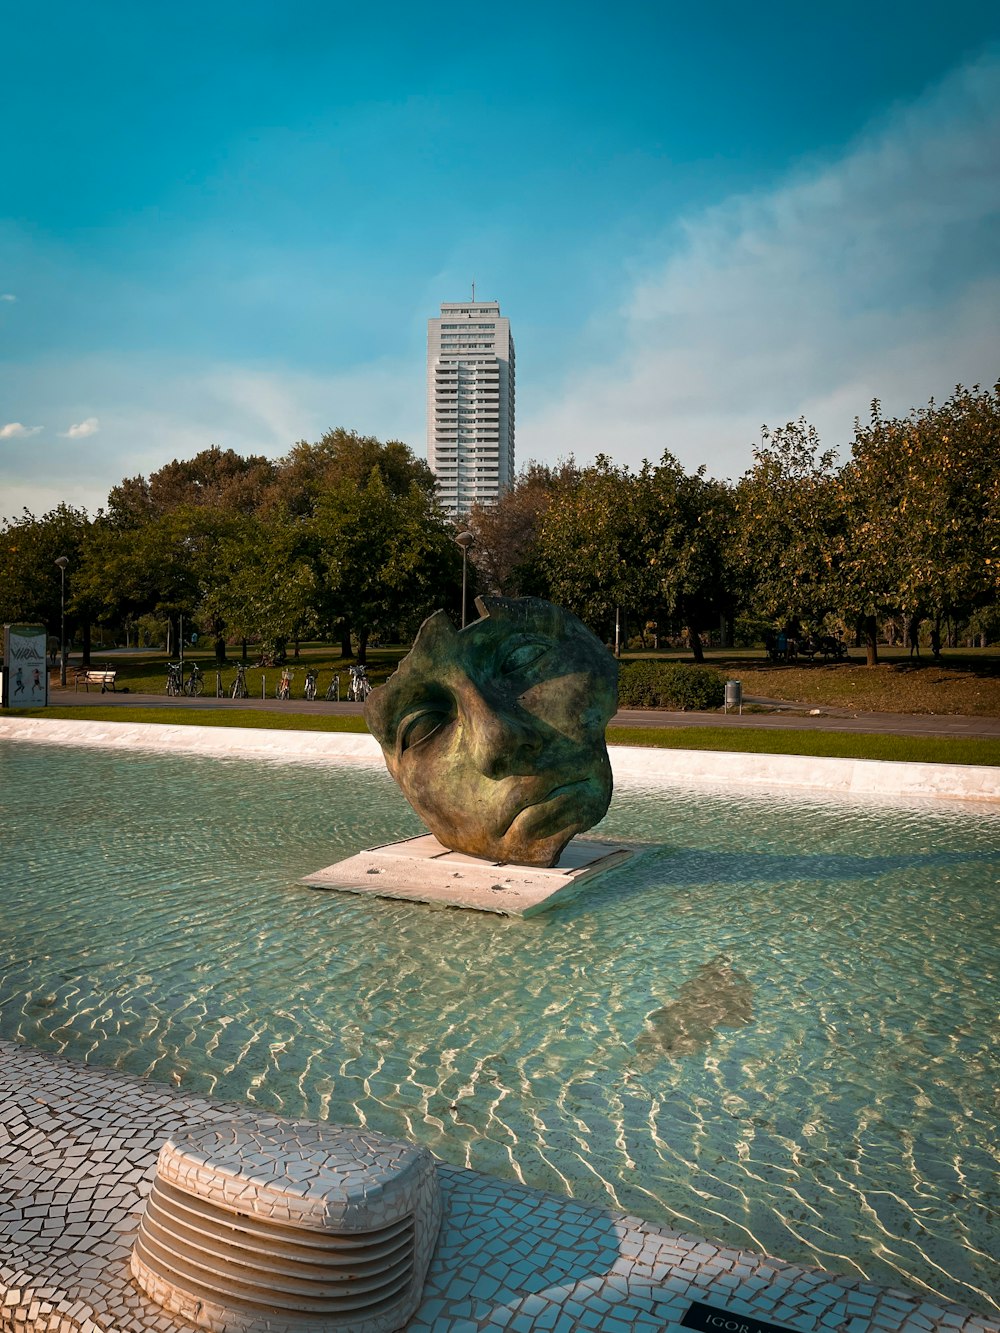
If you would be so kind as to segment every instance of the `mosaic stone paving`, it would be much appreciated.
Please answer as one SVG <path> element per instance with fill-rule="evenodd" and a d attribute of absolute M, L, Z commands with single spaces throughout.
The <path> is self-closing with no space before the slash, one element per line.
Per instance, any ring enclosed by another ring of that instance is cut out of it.
<path fill-rule="evenodd" d="M 725 1328 L 760 1319 L 800 1333 L 936 1333 L 1000 1333 L 1000 1324 L 960 1307 L 710 1244 L 617 1212 L 605 1211 L 459 1169 L 438 1165 L 445 1215 L 419 1309 L 406 1328 L 431 1333 L 473 1333 L 482 1330 L 623 1333 L 656 1333 L 677 1328 L 694 1300 L 734 1315 Z M 170 1133 L 225 1120 L 247 1109 L 179 1094 L 164 1087 L 0 1042 L 0 1329 L 5 1333 L 175 1333 L 188 1327 L 144 1298 L 129 1277 L 129 1257 L 160 1146 Z"/>

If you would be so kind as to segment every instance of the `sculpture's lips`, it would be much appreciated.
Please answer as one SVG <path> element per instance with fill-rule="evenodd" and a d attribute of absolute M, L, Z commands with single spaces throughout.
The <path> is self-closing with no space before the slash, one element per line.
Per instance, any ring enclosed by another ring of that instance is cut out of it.
<path fill-rule="evenodd" d="M 562 783 L 548 789 L 536 797 L 519 801 L 507 824 L 507 831 L 521 815 L 576 792 L 578 788 L 591 784 L 592 779 L 588 777 L 581 779 L 576 779 Z"/>

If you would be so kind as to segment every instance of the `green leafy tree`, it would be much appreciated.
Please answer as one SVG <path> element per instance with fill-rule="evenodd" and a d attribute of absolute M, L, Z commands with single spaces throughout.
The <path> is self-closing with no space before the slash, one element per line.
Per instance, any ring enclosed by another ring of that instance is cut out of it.
<path fill-rule="evenodd" d="M 385 634 L 402 625 L 412 631 L 430 611 L 441 605 L 442 594 L 455 588 L 461 558 L 452 530 L 433 497 L 415 480 L 402 495 L 393 492 L 380 467 L 374 466 L 364 486 L 347 480 L 319 495 L 310 528 L 315 544 L 328 617 L 352 626 L 358 639 L 358 660 L 364 662 L 369 639 L 374 633 Z"/>
<path fill-rule="evenodd" d="M 233 638 L 260 641 L 262 659 L 272 661 L 282 658 L 287 644 L 317 631 L 318 575 L 303 524 L 292 520 L 276 521 L 252 516 L 216 535 L 203 576 L 199 608 L 202 618 Z"/>
<path fill-rule="evenodd" d="M 845 507 L 833 451 L 821 451 L 818 433 L 803 418 L 772 431 L 763 429 L 761 443 L 754 451 L 754 465 L 735 487 L 733 523 L 728 557 L 739 598 L 750 613 L 778 625 L 818 627 L 828 614 L 840 610 L 843 599 L 842 573 L 846 525 Z"/>
<path fill-rule="evenodd" d="M 0 529 L 0 624 L 15 622 L 38 622 L 46 625 L 50 637 L 59 637 L 61 624 L 63 578 L 54 560 L 64 555 L 69 561 L 65 577 L 67 639 L 71 640 L 78 630 L 84 633 L 84 659 L 89 662 L 89 629 L 92 610 L 79 583 L 81 558 L 90 538 L 92 524 L 85 510 L 62 504 L 38 518 L 26 509 L 19 518 L 4 520 Z"/>
<path fill-rule="evenodd" d="M 200 532 L 196 515 L 182 507 L 133 528 L 120 527 L 106 519 L 94 524 L 75 582 L 76 596 L 84 598 L 97 620 L 112 625 L 150 614 L 171 623 L 171 647 L 176 644 L 180 616 L 192 619 L 200 598 L 197 563 Z"/>
<path fill-rule="evenodd" d="M 543 514 L 539 538 L 539 565 L 553 600 L 575 612 L 602 638 L 613 638 L 616 614 L 637 617 L 657 601 L 660 582 L 653 555 L 658 542 L 659 513 L 650 465 L 645 464 L 637 475 L 600 454 L 593 465 L 583 470 L 571 484 L 560 491 L 558 504 L 551 504 Z"/>

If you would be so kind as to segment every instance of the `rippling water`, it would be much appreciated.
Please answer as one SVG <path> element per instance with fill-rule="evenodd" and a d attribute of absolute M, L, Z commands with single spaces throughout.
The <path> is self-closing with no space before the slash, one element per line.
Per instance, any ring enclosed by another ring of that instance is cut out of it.
<path fill-rule="evenodd" d="M 420 831 L 389 777 L 372 768 L 141 754 L 0 742 L 0 1035 L 217 1097 L 240 1099 L 280 1113 L 364 1124 L 425 1143 L 441 1158 L 795 1260 L 939 1293 L 983 1310 L 996 1310 L 995 1052 L 989 1048 L 997 996 L 1000 859 L 997 814 L 940 803 L 917 808 L 678 789 L 620 789 L 601 832 L 651 844 L 641 860 L 586 888 L 577 902 L 528 921 L 308 890 L 297 879 L 362 847 Z"/>

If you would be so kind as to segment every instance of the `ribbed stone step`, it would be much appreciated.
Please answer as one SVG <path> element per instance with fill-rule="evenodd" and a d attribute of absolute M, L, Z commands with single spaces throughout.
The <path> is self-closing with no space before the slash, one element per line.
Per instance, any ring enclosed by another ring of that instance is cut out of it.
<path fill-rule="evenodd" d="M 132 1255 L 132 1275 L 151 1299 L 196 1325 L 220 1333 L 386 1333 L 403 1326 L 416 1309 L 440 1223 L 441 1207 L 433 1160 L 427 1151 L 374 1133 L 250 1115 L 172 1136 L 161 1150 Z"/>

